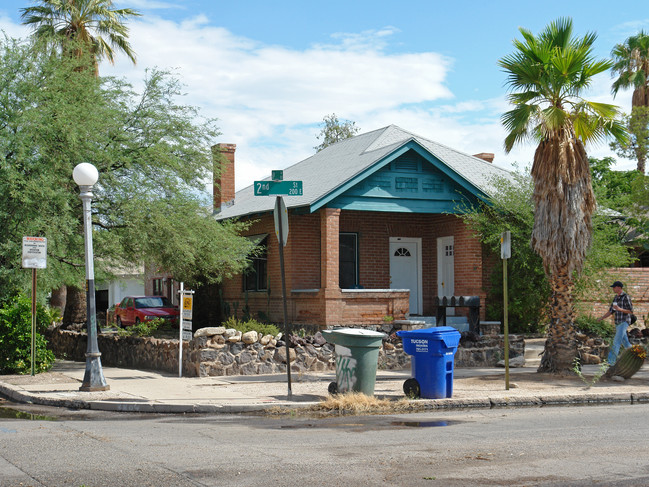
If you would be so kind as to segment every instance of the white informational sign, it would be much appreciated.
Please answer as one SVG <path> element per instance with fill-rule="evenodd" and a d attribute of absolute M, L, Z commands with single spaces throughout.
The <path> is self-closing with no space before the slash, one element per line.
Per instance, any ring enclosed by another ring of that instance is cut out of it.
<path fill-rule="evenodd" d="M 191 341 L 193 337 L 193 334 L 191 330 L 187 331 L 188 330 L 182 330 L 182 340 L 185 341 Z"/>
<path fill-rule="evenodd" d="M 279 226 L 281 221 L 282 228 L 282 232 L 283 242 L 280 242 L 286 247 L 288 236 L 289 231 L 288 220 L 288 214 L 286 206 L 282 197 L 277 197 L 275 205 L 274 210 L 275 232 L 279 243 Z"/>
<path fill-rule="evenodd" d="M 501 259 L 507 259 L 511 258 L 511 235 L 510 231 L 506 231 L 501 234 Z"/>
<path fill-rule="evenodd" d="M 23 237 L 22 248 L 22 268 L 41 269 L 46 269 L 47 251 L 47 239 L 43 237 Z"/>

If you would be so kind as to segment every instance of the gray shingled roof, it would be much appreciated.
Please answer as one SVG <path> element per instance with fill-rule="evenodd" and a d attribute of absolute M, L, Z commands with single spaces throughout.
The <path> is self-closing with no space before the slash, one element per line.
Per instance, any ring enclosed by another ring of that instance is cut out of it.
<path fill-rule="evenodd" d="M 303 180 L 303 196 L 284 197 L 287 208 L 293 208 L 312 205 L 410 141 L 415 141 L 452 170 L 485 194 L 492 194 L 491 182 L 495 176 L 508 177 L 510 172 L 483 160 L 404 130 L 394 125 L 386 127 L 341 141 L 284 170 L 284 180 Z M 272 211 L 276 197 L 266 196 L 254 196 L 252 185 L 237 192 L 232 206 L 223 209 L 216 217 L 222 219 Z"/>

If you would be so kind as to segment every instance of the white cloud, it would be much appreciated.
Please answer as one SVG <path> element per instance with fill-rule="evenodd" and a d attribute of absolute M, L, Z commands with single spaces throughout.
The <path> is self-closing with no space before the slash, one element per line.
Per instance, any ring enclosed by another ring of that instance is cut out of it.
<path fill-rule="evenodd" d="M 13 38 L 22 38 L 28 36 L 32 30 L 26 26 L 21 24 L 17 24 L 12 21 L 9 16 L 4 14 L 2 10 L 0 10 L 0 31 L 3 31 L 8 37 Z"/>
<path fill-rule="evenodd" d="M 223 28 L 211 26 L 203 15 L 177 22 L 150 17 L 130 23 L 130 41 L 138 55 L 138 64 L 134 69 L 124 57 L 118 59 L 117 66 L 101 65 L 101 74 L 123 76 L 140 85 L 145 67 L 175 67 L 186 86 L 187 103 L 201 107 L 204 115 L 218 118 L 222 133 L 221 142 L 237 143 L 237 190 L 250 184 L 253 180 L 268 176 L 272 168 L 284 168 L 312 154 L 323 116 L 334 112 L 341 117 L 359 122 L 374 119 L 377 115 L 405 106 L 451 98 L 452 94 L 445 84 L 451 60 L 435 52 L 389 54 L 383 49 L 396 30 L 392 27 L 355 34 L 335 34 L 330 44 L 314 45 L 302 50 L 260 43 L 252 39 L 237 36 Z M 380 127 L 375 121 L 360 125 L 365 131 Z"/>
<path fill-rule="evenodd" d="M 507 168 L 517 161 L 522 167 L 531 163 L 535 147 L 533 143 L 517 147 L 509 154 L 505 154 L 502 146 L 505 135 L 499 117 L 508 107 L 504 96 L 490 99 L 456 100 L 448 86 L 447 77 L 455 61 L 435 52 L 389 53 L 387 47 L 399 30 L 391 27 L 357 33 L 339 33 L 332 35 L 330 43 L 315 44 L 300 50 L 277 45 L 264 44 L 254 39 L 238 36 L 224 28 L 211 25 L 206 17 L 201 15 L 181 21 L 171 21 L 149 15 L 129 23 L 131 44 L 138 55 L 138 63 L 135 67 L 123 56 L 119 56 L 116 66 L 101 64 L 101 74 L 125 77 L 137 87 L 141 86 L 145 67 L 176 68 L 187 94 L 183 102 L 200 107 L 202 115 L 219 119 L 222 135 L 217 142 L 237 143 L 237 190 L 249 185 L 252 181 L 270 175 L 271 169 L 282 169 L 312 155 L 323 116 L 334 113 L 342 118 L 352 120 L 365 132 L 393 124 L 467 153 L 495 152 L 497 164 Z M 611 102 L 609 75 L 601 75 L 594 81 L 591 98 Z M 28 29 L 0 16 L 0 28 L 16 38 L 27 35 Z M 129 7 L 161 9 L 178 7 L 165 1 L 138 0 L 129 2 Z M 612 154 L 606 145 L 588 149 L 590 155 L 601 157 Z M 629 94 L 621 93 L 615 102 L 623 107 L 630 106 Z"/>

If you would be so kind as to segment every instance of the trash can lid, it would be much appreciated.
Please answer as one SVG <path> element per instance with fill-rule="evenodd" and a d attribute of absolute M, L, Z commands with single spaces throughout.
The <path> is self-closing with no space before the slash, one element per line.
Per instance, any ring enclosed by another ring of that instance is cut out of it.
<path fill-rule="evenodd" d="M 383 333 L 371 330 L 351 328 L 338 328 L 340 329 L 327 330 L 323 330 L 323 333 L 327 332 L 328 333 L 336 333 L 348 335 L 353 335 L 371 337 L 382 337 L 386 335 Z"/>
<path fill-rule="evenodd" d="M 428 339 L 430 338 L 434 339 L 438 335 L 450 334 L 459 333 L 454 327 L 446 326 L 441 326 L 439 327 L 434 327 L 422 329 L 412 330 L 401 330 L 396 332 L 397 336 L 404 338 L 424 338 Z"/>
<path fill-rule="evenodd" d="M 397 331 L 397 336 L 398 336 L 404 339 L 423 339 L 433 341 L 440 341 L 444 343 L 446 347 L 453 348 L 457 348 L 460 342 L 461 334 L 455 328 L 447 326 L 440 326 L 442 327 L 437 327 L 415 330 L 403 330 Z"/>
<path fill-rule="evenodd" d="M 337 345 L 348 346 L 376 348 L 380 347 L 385 334 L 371 330 L 348 328 L 339 328 L 341 329 L 329 330 L 324 330 L 321 332 L 328 342 L 333 343 Z"/>

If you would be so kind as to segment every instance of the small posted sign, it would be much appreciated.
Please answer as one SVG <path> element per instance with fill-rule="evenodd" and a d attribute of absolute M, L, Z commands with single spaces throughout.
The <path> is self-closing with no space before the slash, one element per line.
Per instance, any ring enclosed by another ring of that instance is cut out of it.
<path fill-rule="evenodd" d="M 182 310 L 183 316 L 183 320 L 187 320 L 191 321 L 192 319 L 192 314 L 193 296 L 191 295 L 186 295 L 182 297 L 183 303 Z"/>
<path fill-rule="evenodd" d="M 43 237 L 23 237 L 22 246 L 22 268 L 41 269 L 46 269 L 47 253 L 47 239 Z"/>
<path fill-rule="evenodd" d="M 179 377 L 182 377 L 183 359 L 183 341 L 189 341 L 193 339 L 192 311 L 194 290 L 186 290 L 184 287 L 184 282 L 181 282 L 179 291 L 180 299 L 179 334 Z"/>
<path fill-rule="evenodd" d="M 506 231 L 501 234 L 501 259 L 511 259 L 511 231 Z"/>

